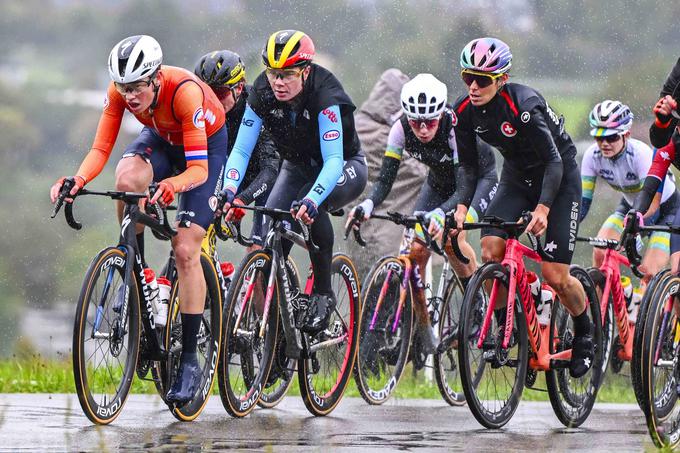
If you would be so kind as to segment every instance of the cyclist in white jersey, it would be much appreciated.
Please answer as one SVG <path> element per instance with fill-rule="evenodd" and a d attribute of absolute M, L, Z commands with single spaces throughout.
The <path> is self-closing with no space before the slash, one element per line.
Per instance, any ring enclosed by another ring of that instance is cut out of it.
<path fill-rule="evenodd" d="M 628 106 L 618 101 L 605 100 L 594 107 L 590 114 L 589 121 L 592 128 L 591 133 L 596 142 L 585 151 L 581 167 L 582 189 L 582 206 L 580 221 L 584 219 L 592 202 L 595 184 L 598 177 L 603 179 L 615 190 L 623 194 L 617 209 L 606 220 L 598 233 L 598 237 L 618 239 L 623 229 L 623 220 L 627 212 L 632 208 L 653 160 L 654 152 L 647 144 L 630 137 L 630 131 L 633 121 L 633 115 Z M 645 224 L 664 224 L 672 221 L 680 204 L 680 196 L 677 191 L 672 176 L 667 175 L 656 196 L 653 204 L 645 216 Z M 669 260 L 670 244 L 670 234 L 658 232 L 651 235 L 641 268 L 645 273 L 645 282 L 663 268 Z M 600 266 L 604 257 L 604 250 L 595 248 L 593 252 L 593 266 Z"/>

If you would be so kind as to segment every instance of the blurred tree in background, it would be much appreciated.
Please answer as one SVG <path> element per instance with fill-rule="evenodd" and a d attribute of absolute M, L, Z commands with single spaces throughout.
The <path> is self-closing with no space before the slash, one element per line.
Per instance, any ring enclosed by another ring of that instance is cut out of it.
<path fill-rule="evenodd" d="M 631 106 L 638 119 L 634 135 L 645 140 L 651 110 L 664 79 L 678 57 L 680 3 L 616 0 L 604 3 L 594 0 L 461 0 L 454 2 L 439 0 L 381 0 L 223 1 L 183 2 L 179 0 L 11 0 L 0 2 L 0 150 L 0 330 L 11 340 L 23 306 L 43 306 L 76 299 L 86 264 L 98 249 L 116 240 L 117 230 L 113 205 L 102 200 L 80 200 L 76 210 L 86 226 L 80 233 L 69 229 L 62 218 L 49 220 L 48 188 L 58 176 L 73 173 L 91 144 L 108 80 L 106 61 L 111 47 L 125 36 L 150 33 L 162 44 L 166 63 L 192 69 L 197 58 L 210 50 L 227 47 L 242 54 L 251 82 L 262 69 L 260 51 L 268 35 L 278 29 L 295 28 L 305 30 L 314 40 L 321 63 L 334 71 L 359 106 L 383 70 L 395 66 L 412 76 L 420 72 L 431 72 L 450 86 L 450 100 L 465 92 L 457 69 L 460 50 L 470 39 L 489 34 L 507 41 L 514 52 L 512 80 L 534 86 L 567 118 L 567 127 L 576 140 L 588 140 L 587 113 L 594 104 L 605 98 L 618 98 Z M 592 235 L 619 198 L 600 183 L 602 203 L 596 203 L 583 228 Z M 112 187 L 114 167 L 125 144 L 134 137 L 134 130 L 123 129 L 109 164 L 94 186 Z M 590 250 L 580 250 L 575 262 L 589 263 Z M 151 256 L 160 259 L 167 251 L 167 245 L 155 247 Z M 8 351 L 12 341 L 1 342 L 0 353 Z M 240 249 L 230 248 L 234 262 L 239 260 Z"/>

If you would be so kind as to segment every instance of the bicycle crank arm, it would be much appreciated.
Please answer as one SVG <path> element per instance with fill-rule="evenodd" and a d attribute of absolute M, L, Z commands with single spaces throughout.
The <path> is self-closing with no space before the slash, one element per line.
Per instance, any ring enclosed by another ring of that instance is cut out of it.
<path fill-rule="evenodd" d="M 342 336 L 321 342 L 317 344 L 311 345 L 309 348 L 309 352 L 310 354 L 322 349 L 344 342 L 348 338 L 348 334 L 343 334 Z"/>

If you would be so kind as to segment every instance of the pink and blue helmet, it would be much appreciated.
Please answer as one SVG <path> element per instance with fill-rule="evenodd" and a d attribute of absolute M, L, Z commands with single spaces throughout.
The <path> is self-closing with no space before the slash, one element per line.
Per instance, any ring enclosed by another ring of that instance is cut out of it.
<path fill-rule="evenodd" d="M 634 116 L 629 107 L 619 101 L 606 100 L 594 106 L 589 116 L 589 122 L 592 128 L 590 132 L 591 136 L 596 137 L 603 137 L 618 134 L 622 134 L 630 130 L 633 122 Z"/>
<path fill-rule="evenodd" d="M 512 56 L 509 46 L 498 38 L 485 37 L 473 40 L 468 43 L 461 52 L 460 61 L 461 68 L 481 72 L 497 74 L 505 73 L 511 68 Z"/>

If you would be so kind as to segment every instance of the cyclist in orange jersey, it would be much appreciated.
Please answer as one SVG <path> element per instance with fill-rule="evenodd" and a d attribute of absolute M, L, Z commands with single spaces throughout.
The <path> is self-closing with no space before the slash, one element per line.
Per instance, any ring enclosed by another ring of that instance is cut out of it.
<path fill-rule="evenodd" d="M 75 183 L 70 195 L 75 195 L 81 188 L 99 174 L 108 160 L 117 137 L 125 110 L 129 111 L 145 126 L 139 136 L 125 150 L 116 169 L 116 190 L 144 192 L 152 181 L 158 182 L 158 189 L 149 201 L 169 205 L 179 193 L 177 221 L 180 228 L 172 242 L 180 281 L 180 308 L 183 331 L 183 346 L 177 378 L 167 395 L 167 400 L 180 405 L 192 400 L 200 381 L 200 369 L 196 353 L 197 337 L 203 315 L 206 287 L 200 262 L 201 242 L 213 217 L 217 201 L 215 195 L 221 188 L 228 141 L 223 107 L 211 89 L 192 73 L 181 68 L 162 65 L 162 51 L 157 41 L 150 36 L 140 35 L 123 39 L 110 52 L 108 67 L 111 80 L 93 145 L 73 179 Z M 65 178 L 61 178 L 51 187 L 51 199 L 55 201 Z M 143 258 L 143 229 L 137 232 L 138 247 Z M 122 221 L 123 205 L 118 203 L 118 217 Z"/>

